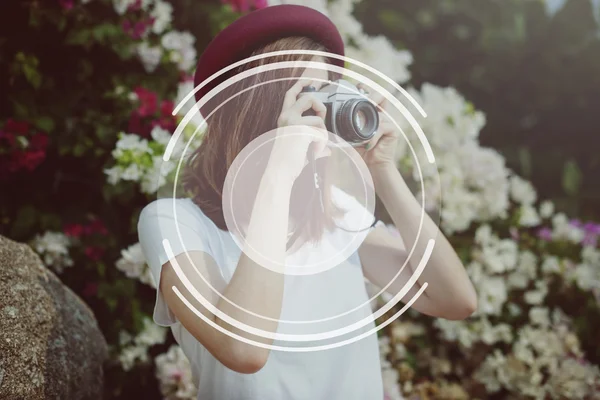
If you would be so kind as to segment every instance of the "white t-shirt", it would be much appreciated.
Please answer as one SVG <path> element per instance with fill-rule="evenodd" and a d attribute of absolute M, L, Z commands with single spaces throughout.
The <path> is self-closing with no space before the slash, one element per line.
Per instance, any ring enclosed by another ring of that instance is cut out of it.
<path fill-rule="evenodd" d="M 286 275 L 284 282 L 284 295 L 280 320 L 297 322 L 280 322 L 277 333 L 294 335 L 315 334 L 346 329 L 351 324 L 358 324 L 359 328 L 338 336 L 310 341 L 295 342 L 275 340 L 273 345 L 299 348 L 331 346 L 331 348 L 306 352 L 271 350 L 265 367 L 253 374 L 241 374 L 227 368 L 214 357 L 177 321 L 158 290 L 153 318 L 158 325 L 171 327 L 174 337 L 191 363 L 194 381 L 198 388 L 198 400 L 379 400 L 384 399 L 378 342 L 358 253 L 354 252 L 346 261 L 328 270 L 310 275 Z M 175 256 L 188 251 L 202 251 L 212 256 L 219 268 L 223 279 L 229 283 L 242 252 L 229 232 L 221 230 L 189 199 L 160 199 L 143 208 L 138 224 L 139 240 L 156 284 L 160 282 L 161 267 L 169 260 L 162 242 L 167 238 Z M 344 218 L 353 218 L 366 211 L 355 199 L 335 187 L 331 198 L 348 212 Z M 296 265 L 321 259 L 327 251 L 308 244 L 288 257 Z M 336 229 L 324 239 L 332 250 L 358 234 Z M 175 214 L 179 223 L 179 233 L 176 227 Z M 297 323 L 299 322 L 318 320 L 313 323 Z"/>

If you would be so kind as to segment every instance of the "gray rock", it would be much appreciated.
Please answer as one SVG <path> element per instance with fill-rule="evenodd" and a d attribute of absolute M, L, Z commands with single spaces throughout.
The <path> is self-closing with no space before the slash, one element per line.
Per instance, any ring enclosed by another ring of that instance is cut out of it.
<path fill-rule="evenodd" d="M 103 364 L 107 357 L 107 344 L 99 329 L 91 309 L 48 269 L 30 247 L 0 236 L 0 400 L 73 399 L 101 399 L 103 384 Z"/>

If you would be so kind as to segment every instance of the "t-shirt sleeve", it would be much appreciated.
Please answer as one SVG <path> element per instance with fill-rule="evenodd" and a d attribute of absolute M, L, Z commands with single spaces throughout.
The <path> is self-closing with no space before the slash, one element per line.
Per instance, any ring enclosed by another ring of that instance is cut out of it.
<path fill-rule="evenodd" d="M 153 316 L 154 322 L 161 326 L 170 326 L 177 322 L 176 318 L 167 305 L 160 290 L 160 278 L 163 265 L 179 254 L 191 251 L 203 251 L 210 254 L 210 250 L 206 230 L 196 214 L 186 208 L 180 206 L 177 199 L 161 199 L 151 203 L 145 207 L 140 214 L 137 227 L 139 240 L 143 253 L 157 288 L 155 306 Z"/>

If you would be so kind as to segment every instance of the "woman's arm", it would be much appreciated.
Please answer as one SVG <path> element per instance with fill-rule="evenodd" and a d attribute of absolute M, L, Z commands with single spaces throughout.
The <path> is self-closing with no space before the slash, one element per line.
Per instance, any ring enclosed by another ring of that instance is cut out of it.
<path fill-rule="evenodd" d="M 376 229 L 368 235 L 359 252 L 365 275 L 375 285 L 382 287 L 390 282 L 407 258 L 407 250 L 415 245 L 414 253 L 399 278 L 395 280 L 388 290 L 392 294 L 396 295 L 408 280 L 424 253 L 429 239 L 435 239 L 435 245 L 428 262 L 417 281 L 419 288 L 427 281 L 428 286 L 413 306 L 418 311 L 428 315 L 454 320 L 464 319 L 475 311 L 477 304 L 477 295 L 459 258 L 448 241 L 428 215 L 425 213 L 420 236 L 415 246 L 421 213 L 421 207 L 410 191 L 397 169 L 392 164 L 384 163 L 371 169 L 376 192 L 386 208 L 402 238 L 395 238 L 383 227 Z M 416 293 L 418 287 L 413 287 L 403 300 L 408 300 Z"/>
<path fill-rule="evenodd" d="M 176 257 L 176 262 L 197 291 L 226 315 L 244 324 L 269 332 L 276 332 L 277 323 L 254 316 L 236 307 L 212 291 L 195 271 L 194 266 L 229 301 L 254 313 L 277 320 L 280 314 L 283 292 L 284 275 L 256 263 L 256 257 L 248 257 L 248 251 L 243 251 L 230 282 L 226 284 L 220 279 L 216 263 L 208 254 L 201 252 L 189 252 L 192 264 L 185 253 Z M 217 317 L 205 308 L 189 293 L 169 262 L 163 266 L 160 289 L 169 307 L 183 326 L 223 364 L 233 370 L 243 373 L 254 373 L 263 367 L 270 351 L 233 338 L 213 328 L 196 316 L 171 288 L 175 286 L 193 306 L 214 322 L 228 331 L 245 338 L 266 344 L 271 344 L 272 340 L 252 335 L 229 324 Z M 291 187 L 287 179 L 281 179 L 273 175 L 266 175 L 261 182 L 252 214 L 245 242 L 264 258 L 268 258 L 272 264 L 283 265 L 285 257 Z M 273 265 L 269 268 L 277 268 Z"/>
<path fill-rule="evenodd" d="M 260 181 L 245 238 L 243 251 L 231 280 L 228 284 L 217 278 L 223 298 L 214 293 L 196 273 L 186 254 L 178 256 L 176 260 L 186 276 L 194 278 L 191 285 L 222 313 L 244 325 L 270 333 L 275 333 L 282 306 L 290 198 L 293 184 L 305 165 L 309 148 L 312 144 L 316 156 L 324 151 L 327 140 L 327 133 L 324 122 L 326 107 L 318 100 L 312 96 L 297 97 L 304 87 L 312 83 L 309 79 L 301 79 L 286 93 L 278 123 L 278 129 L 266 170 Z M 267 345 L 272 344 L 273 339 L 256 336 L 233 326 L 201 306 L 187 290 L 170 263 L 166 263 L 159 287 L 169 307 L 182 324 L 213 356 L 230 369 L 243 373 L 253 373 L 261 369 L 267 361 L 269 350 L 232 337 L 213 328 L 193 313 L 172 289 L 173 285 L 198 309 L 209 319 L 235 335 Z M 201 274 L 211 277 L 213 286 L 218 273 L 218 267 L 212 257 L 203 252 L 190 252 L 189 255 Z M 317 115 L 303 116 L 308 109 L 313 109 Z M 271 321 L 250 314 L 240 308 L 276 321 Z"/>
<path fill-rule="evenodd" d="M 404 263 L 407 257 L 406 249 L 411 249 L 416 239 L 421 215 L 421 207 L 408 188 L 395 165 L 395 151 L 398 146 L 398 140 L 403 140 L 397 127 L 384 111 L 390 109 L 389 104 L 382 94 L 374 93 L 370 96 L 380 109 L 380 125 L 375 137 L 359 150 L 372 175 L 376 193 L 381 200 L 402 238 L 395 238 L 383 228 L 376 229 L 369 234 L 359 250 L 365 276 L 374 284 L 383 287 L 389 283 Z M 429 216 L 425 214 L 420 235 L 411 258 L 399 277 L 389 289 L 391 294 L 396 294 L 408 280 L 424 253 L 429 239 L 435 239 L 435 246 L 427 264 L 417 282 L 421 287 L 426 281 L 428 285 L 420 298 L 412 305 L 415 309 L 428 315 L 456 320 L 466 318 L 474 312 L 477 306 L 477 295 L 459 258 L 447 240 Z M 418 289 L 414 287 L 403 299 L 410 299 Z"/>

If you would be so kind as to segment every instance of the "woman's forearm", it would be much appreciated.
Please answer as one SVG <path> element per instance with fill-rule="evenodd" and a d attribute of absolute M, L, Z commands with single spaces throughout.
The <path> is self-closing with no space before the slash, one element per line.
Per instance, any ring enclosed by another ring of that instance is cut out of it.
<path fill-rule="evenodd" d="M 260 183 L 246 235 L 245 246 L 232 278 L 224 290 L 223 296 L 235 304 L 254 313 L 278 320 L 280 315 L 283 295 L 284 274 L 272 270 L 281 270 L 285 262 L 288 227 L 289 206 L 292 184 L 289 179 L 281 178 L 274 174 L 267 173 Z M 261 330 L 276 332 L 277 322 L 266 320 L 252 315 L 221 298 L 216 306 L 224 313 L 240 322 Z M 236 334 L 262 343 L 271 344 L 273 340 L 257 337 L 217 319 L 217 322 Z M 269 354 L 264 350 L 240 343 L 232 343 L 248 351 L 258 352 Z"/>
<path fill-rule="evenodd" d="M 428 286 L 424 294 L 443 310 L 443 314 L 451 318 L 463 318 L 471 314 L 476 309 L 477 297 L 474 288 L 458 256 L 448 241 L 430 217 L 425 213 L 423 217 L 423 223 L 419 237 L 415 244 L 421 218 L 421 206 L 412 194 L 398 170 L 392 164 L 381 167 L 371 169 L 377 195 L 381 200 L 400 234 L 408 252 L 415 245 L 415 250 L 409 262 L 414 265 L 419 262 L 423 255 L 430 239 L 435 239 L 435 246 L 427 264 L 418 280 L 421 285 L 427 281 Z"/>

